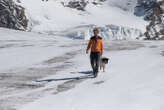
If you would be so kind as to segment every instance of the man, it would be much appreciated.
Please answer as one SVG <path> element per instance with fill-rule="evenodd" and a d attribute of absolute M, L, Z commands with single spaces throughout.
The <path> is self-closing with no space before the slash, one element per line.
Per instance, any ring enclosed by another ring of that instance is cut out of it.
<path fill-rule="evenodd" d="M 90 48 L 91 49 L 90 60 L 93 71 L 94 78 L 96 78 L 98 74 L 99 70 L 100 62 L 101 55 L 103 54 L 103 43 L 102 39 L 99 35 L 99 31 L 98 28 L 94 28 L 93 32 L 94 34 L 93 38 L 92 36 L 88 44 L 88 46 L 86 50 L 87 55 Z"/>

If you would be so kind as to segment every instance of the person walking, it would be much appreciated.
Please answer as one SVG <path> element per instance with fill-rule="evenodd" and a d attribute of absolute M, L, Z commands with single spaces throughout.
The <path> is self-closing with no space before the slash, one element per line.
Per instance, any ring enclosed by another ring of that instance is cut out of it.
<path fill-rule="evenodd" d="M 94 78 L 96 78 L 98 75 L 100 63 L 100 59 L 103 54 L 103 41 L 101 37 L 99 35 L 99 30 L 98 28 L 94 28 L 93 30 L 94 36 L 90 38 L 90 40 L 88 44 L 88 46 L 86 50 L 86 54 L 88 54 L 88 52 L 91 48 L 90 59 L 90 61 L 93 71 Z"/>

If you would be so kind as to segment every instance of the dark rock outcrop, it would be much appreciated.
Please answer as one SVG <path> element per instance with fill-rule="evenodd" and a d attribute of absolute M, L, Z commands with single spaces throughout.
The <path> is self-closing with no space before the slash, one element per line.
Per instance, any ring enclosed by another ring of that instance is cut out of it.
<path fill-rule="evenodd" d="M 89 3 L 84 0 L 80 0 L 78 1 L 70 1 L 66 4 L 63 2 L 62 1 L 63 6 L 76 9 L 78 10 L 85 11 L 85 8 L 87 5 Z"/>
<path fill-rule="evenodd" d="M 67 3 L 62 2 L 63 6 L 76 9 L 81 11 L 85 11 L 86 6 L 90 3 L 94 4 L 95 5 L 101 5 L 101 2 L 105 2 L 107 0 L 96 0 L 92 2 L 90 2 L 87 0 L 71 0 Z"/>
<path fill-rule="evenodd" d="M 159 1 L 161 2 L 156 2 L 155 7 L 153 9 L 153 13 L 150 18 L 151 20 L 150 24 L 146 27 L 146 31 L 145 36 L 146 38 L 144 39 L 149 40 L 164 40 L 164 1 Z"/>
<path fill-rule="evenodd" d="M 137 0 L 137 6 L 135 7 L 134 14 L 137 16 L 144 16 L 145 21 L 146 20 L 150 20 L 150 16 L 151 16 L 153 12 L 153 8 L 155 7 L 156 1 L 157 0 Z"/>
<path fill-rule="evenodd" d="M 26 30 L 28 23 L 28 21 L 25 15 L 25 13 L 24 8 L 16 4 L 11 0 L 0 0 L 0 27 L 11 28 L 11 29 L 22 30 Z"/>

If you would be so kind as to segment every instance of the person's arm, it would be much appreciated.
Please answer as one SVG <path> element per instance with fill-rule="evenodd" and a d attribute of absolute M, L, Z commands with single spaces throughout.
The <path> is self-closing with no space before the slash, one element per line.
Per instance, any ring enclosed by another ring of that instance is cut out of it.
<path fill-rule="evenodd" d="M 91 47 L 92 42 L 91 44 L 92 41 L 90 40 L 87 47 L 86 52 L 88 55 L 88 52 Z"/>
<path fill-rule="evenodd" d="M 103 39 L 101 42 L 101 55 L 103 55 Z"/>

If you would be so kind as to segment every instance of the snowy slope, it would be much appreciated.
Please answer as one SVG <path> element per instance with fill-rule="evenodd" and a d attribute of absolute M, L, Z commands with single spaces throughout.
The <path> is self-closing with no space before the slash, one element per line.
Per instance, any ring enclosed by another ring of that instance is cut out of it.
<path fill-rule="evenodd" d="M 38 32 L 55 31 L 59 31 L 64 30 L 78 26 L 85 25 L 92 25 L 102 26 L 112 24 L 118 26 L 124 26 L 126 27 L 139 29 L 143 31 L 145 31 L 145 26 L 147 23 L 141 18 L 137 17 L 133 15 L 134 8 L 136 4 L 136 0 L 128 0 L 124 1 L 120 0 L 107 0 L 106 2 L 102 2 L 102 5 L 94 5 L 91 0 L 89 2 L 85 8 L 85 11 L 81 11 L 67 7 L 64 7 L 61 2 L 65 2 L 67 3 L 69 1 L 57 0 L 49 0 L 48 2 L 44 2 L 40 0 L 21 0 L 20 6 L 21 5 L 26 8 L 26 13 L 30 21 L 29 26 L 29 30 L 35 31 Z"/>
<path fill-rule="evenodd" d="M 80 80 L 76 79 L 68 79 L 73 75 L 77 75 L 82 76 L 81 72 L 85 76 L 91 72 L 85 72 L 90 70 L 90 66 L 88 60 L 85 55 L 80 54 L 71 60 L 76 64 L 69 69 L 61 71 L 59 75 L 55 75 L 47 78 L 43 78 L 40 83 L 44 83 L 49 80 L 48 86 L 55 90 L 50 94 L 23 107 L 22 107 L 17 110 L 67 110 L 101 110 L 99 109 L 106 110 L 110 110 L 108 109 L 115 110 L 164 110 L 164 97 L 163 90 L 164 92 L 163 84 L 164 86 L 163 75 L 164 57 L 160 54 L 164 48 L 163 42 L 109 42 L 109 41 L 105 43 L 106 50 L 105 48 L 105 56 L 110 57 L 110 63 L 107 67 L 106 73 L 100 72 L 99 77 L 96 79 Z M 111 50 L 106 51 L 108 46 L 112 49 Z M 118 44 L 120 44 L 120 51 L 117 47 Z M 57 86 L 60 82 L 64 85 Z M 74 83 L 76 83 L 79 85 L 74 86 Z M 74 89 L 66 89 L 70 87 Z M 112 44 L 114 47 L 112 48 Z M 60 79 L 59 81 L 56 79 Z M 129 44 L 129 46 L 126 45 Z"/>
<path fill-rule="evenodd" d="M 58 56 L 59 55 L 63 54 L 63 49 L 62 51 L 59 47 L 65 42 L 62 43 L 59 43 L 60 40 L 63 40 L 67 38 L 49 36 L 45 34 L 40 34 L 29 32 L 21 32 L 13 30 L 6 29 L 0 28 L 0 62 L 0 72 L 7 71 L 12 71 L 24 68 L 32 67 L 32 66 L 41 62 L 49 58 L 56 56 L 56 52 Z M 69 44 L 69 40 L 67 39 L 67 44 Z M 70 51 L 70 49 L 67 49 L 67 51 Z"/>
<path fill-rule="evenodd" d="M 126 11 L 133 12 L 134 12 L 134 10 L 137 4 L 137 0 L 108 0 L 109 5 L 120 8 Z"/>
<path fill-rule="evenodd" d="M 98 78 L 94 79 L 90 78 L 92 74 L 89 59 L 89 55 L 85 55 L 85 49 L 88 41 L 80 40 L 71 40 L 61 36 L 50 36 L 46 34 L 31 33 L 15 31 L 1 28 L 0 31 L 0 62 L 0 95 L 1 93 L 0 102 L 0 110 L 13 110 L 11 109 L 19 110 L 66 110 L 97 110 L 101 109 L 106 110 L 110 109 L 115 110 L 163 110 L 164 100 L 163 87 L 164 83 L 163 79 L 164 53 L 164 41 L 114 41 L 104 40 L 104 56 L 109 57 L 110 61 L 107 66 L 106 73 L 100 72 Z"/>

